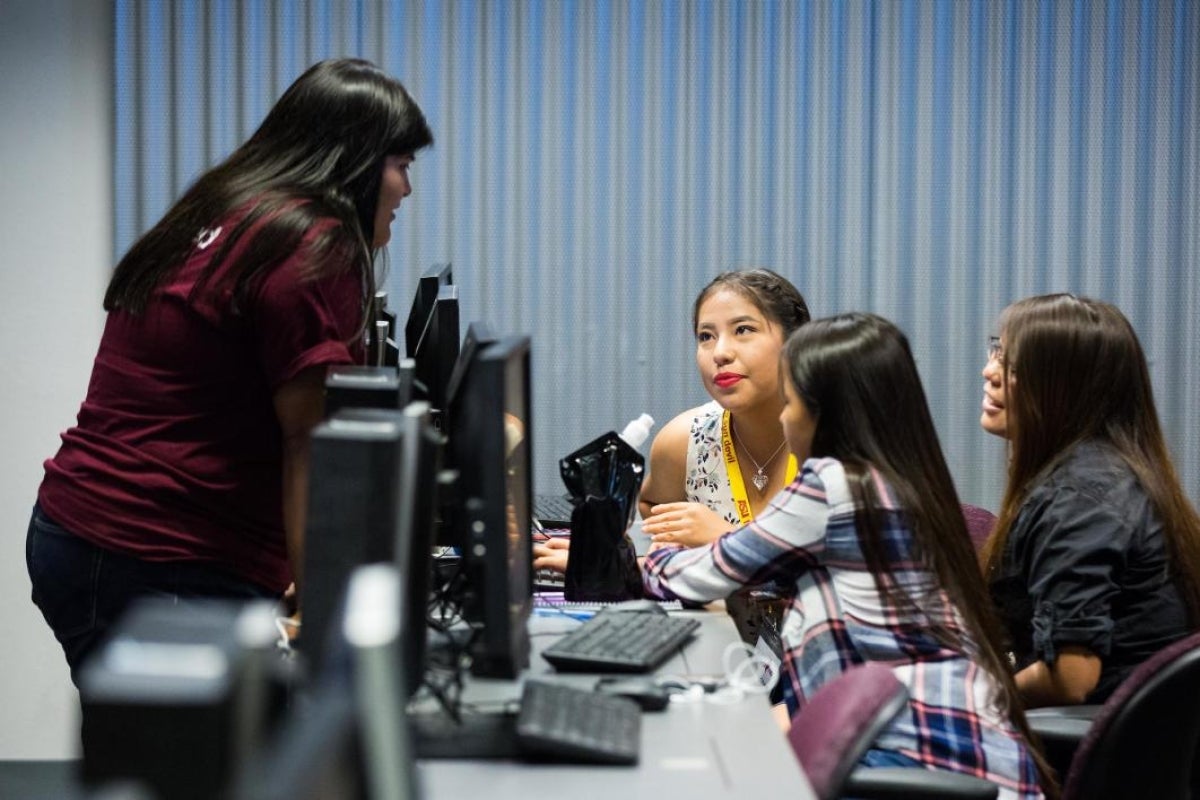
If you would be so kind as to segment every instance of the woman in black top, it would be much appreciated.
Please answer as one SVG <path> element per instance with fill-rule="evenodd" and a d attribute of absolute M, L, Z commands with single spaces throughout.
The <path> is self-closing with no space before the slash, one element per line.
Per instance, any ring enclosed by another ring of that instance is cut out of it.
<path fill-rule="evenodd" d="M 1007 628 L 1015 661 L 1017 686 L 1029 706 L 1103 702 L 1138 663 L 1195 628 L 1200 613 L 1200 520 L 1180 485 L 1163 440 L 1144 354 L 1129 321 L 1111 304 L 1065 294 L 1032 297 L 1009 306 L 1001 316 L 999 336 L 993 338 L 986 367 L 981 427 L 1009 441 L 1008 481 L 997 525 L 982 552 L 991 593 Z"/>

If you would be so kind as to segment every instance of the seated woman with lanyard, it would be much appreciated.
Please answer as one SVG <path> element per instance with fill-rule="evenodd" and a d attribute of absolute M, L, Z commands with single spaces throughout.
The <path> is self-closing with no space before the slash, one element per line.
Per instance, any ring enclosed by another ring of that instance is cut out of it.
<path fill-rule="evenodd" d="M 951 477 L 944 460 L 907 339 L 892 323 L 870 314 L 849 314 L 806 323 L 788 338 L 782 360 L 785 399 L 781 419 L 789 449 L 801 463 L 800 474 L 753 521 L 699 548 L 654 543 L 644 565 L 646 593 L 665 599 L 707 601 L 767 579 L 787 586 L 788 608 L 783 621 L 785 701 L 794 715 L 812 694 L 852 666 L 873 660 L 887 664 L 910 691 L 909 705 L 887 726 L 863 762 L 869 766 L 913 766 L 956 771 L 994 781 L 1005 798 L 1040 798 L 1039 759 L 1027 745 L 1028 731 L 1011 677 L 998 649 L 999 637 Z"/>
<path fill-rule="evenodd" d="M 711 402 L 680 413 L 662 428 L 651 445 L 649 470 L 638 500 L 644 530 L 655 542 L 697 546 L 711 542 L 730 529 L 747 523 L 765 508 L 769 499 L 796 476 L 797 461 L 788 453 L 779 416 L 782 406 L 779 378 L 779 358 L 786 336 L 809 320 L 809 310 L 801 293 L 788 280 L 768 269 L 749 269 L 718 274 L 699 294 L 692 308 L 697 367 Z M 744 639 L 757 639 L 758 618 L 744 595 L 730 598 L 729 607 Z M 566 542 L 552 541 L 537 547 L 535 566 L 565 568 Z"/>
<path fill-rule="evenodd" d="M 1163 439 L 1145 358 L 1133 327 L 1115 306 L 1095 300 L 1060 294 L 1027 298 L 1008 307 L 1000 317 L 999 337 L 993 337 L 986 366 L 981 427 L 1009 442 L 1008 480 L 997 524 L 981 555 L 990 590 L 1007 631 L 1019 690 L 1028 706 L 1102 703 L 1139 663 L 1196 628 L 1200 606 L 1200 519 L 1181 488 Z"/>
<path fill-rule="evenodd" d="M 701 380 L 712 401 L 681 413 L 665 425 L 651 445 L 649 472 L 638 501 L 645 531 L 655 541 L 694 546 L 710 543 L 727 530 L 750 521 L 797 472 L 797 461 L 788 453 L 779 416 L 782 406 L 778 361 L 785 339 L 811 317 L 803 296 L 790 282 L 770 270 L 754 269 L 720 274 L 698 294 L 693 313 L 697 365 Z"/>

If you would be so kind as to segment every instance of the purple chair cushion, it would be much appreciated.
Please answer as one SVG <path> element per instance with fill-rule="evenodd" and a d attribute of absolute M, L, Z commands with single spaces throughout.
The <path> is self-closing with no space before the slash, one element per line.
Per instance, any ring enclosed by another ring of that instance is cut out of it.
<path fill-rule="evenodd" d="M 994 527 L 997 518 L 993 513 L 984 508 L 964 503 L 961 507 L 968 531 L 976 552 L 980 551 Z"/>
<path fill-rule="evenodd" d="M 877 663 L 865 663 L 851 668 L 813 694 L 793 719 L 789 734 L 789 740 L 816 794 L 823 800 L 838 797 L 846 780 L 863 755 L 886 726 L 907 705 L 908 691 L 887 666 Z"/>

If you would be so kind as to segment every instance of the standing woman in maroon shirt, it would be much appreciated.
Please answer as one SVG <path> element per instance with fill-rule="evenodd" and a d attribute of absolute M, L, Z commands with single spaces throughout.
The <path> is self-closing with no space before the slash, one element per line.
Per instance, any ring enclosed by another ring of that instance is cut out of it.
<path fill-rule="evenodd" d="M 434 140 L 421 111 L 400 83 L 367 61 L 340 58 L 315 64 L 288 88 L 250 139 L 223 162 L 204 174 L 127 253 L 116 267 L 103 301 L 108 317 L 77 424 L 63 434 L 60 451 L 47 462 L 27 538 L 27 561 L 35 601 L 64 649 L 74 679 L 81 661 L 136 596 L 276 598 L 301 577 L 309 431 L 323 417 L 323 379 L 328 365 L 361 362 L 366 300 L 374 294 L 374 256 L 390 239 L 390 223 L 401 200 L 411 192 L 407 171 L 415 154 Z"/>

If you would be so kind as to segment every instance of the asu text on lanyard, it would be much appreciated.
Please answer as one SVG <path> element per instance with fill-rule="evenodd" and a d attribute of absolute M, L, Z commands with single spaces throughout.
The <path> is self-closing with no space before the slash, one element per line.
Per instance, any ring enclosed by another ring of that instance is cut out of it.
<path fill-rule="evenodd" d="M 743 526 L 753 520 L 753 513 L 730 432 L 731 416 L 727 410 L 722 413 L 721 432 L 721 444 L 723 457 L 725 461 L 732 496 L 740 522 Z M 790 484 L 797 474 L 798 466 L 795 457 L 789 453 L 785 481 Z"/>

